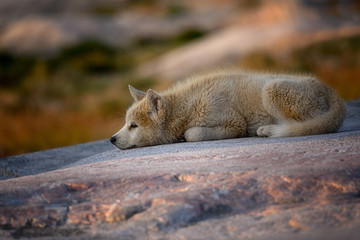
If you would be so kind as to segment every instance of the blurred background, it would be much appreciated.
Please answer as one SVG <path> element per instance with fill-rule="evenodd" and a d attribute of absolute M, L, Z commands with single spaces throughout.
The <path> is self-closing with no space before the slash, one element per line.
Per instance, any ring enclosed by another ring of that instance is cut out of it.
<path fill-rule="evenodd" d="M 221 66 L 238 66 L 256 70 L 284 71 L 313 73 L 337 90 L 344 99 L 351 100 L 360 98 L 360 0 L 163 0 L 0 0 L 0 157 L 107 138 L 120 129 L 127 107 L 132 103 L 127 87 L 128 83 L 142 90 L 153 88 L 160 91 L 175 81 L 198 71 Z"/>

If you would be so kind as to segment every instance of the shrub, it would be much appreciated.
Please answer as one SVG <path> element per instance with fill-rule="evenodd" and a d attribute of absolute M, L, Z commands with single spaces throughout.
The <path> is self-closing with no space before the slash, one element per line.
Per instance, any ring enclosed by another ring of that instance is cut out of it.
<path fill-rule="evenodd" d="M 0 86 L 3 87 L 14 87 L 18 85 L 22 80 L 25 77 L 31 72 L 35 62 L 35 58 L 27 57 L 18 57 L 11 54 L 7 52 L 0 52 Z"/>
<path fill-rule="evenodd" d="M 69 68 L 70 68 L 86 73 L 104 73 L 111 72 L 117 70 L 117 67 L 115 63 L 115 59 L 116 49 L 113 48 L 103 43 L 95 41 L 89 40 L 90 41 L 85 41 L 70 47 L 64 49 L 57 60 L 57 63 Z"/>

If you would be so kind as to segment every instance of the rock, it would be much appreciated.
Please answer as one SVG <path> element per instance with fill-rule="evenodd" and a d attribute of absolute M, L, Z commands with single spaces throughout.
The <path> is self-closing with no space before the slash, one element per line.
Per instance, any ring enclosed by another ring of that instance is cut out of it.
<path fill-rule="evenodd" d="M 17 157 L 1 159 L 0 163 L 7 162 L 7 167 L 22 174 L 18 177 L 0 180 L 0 238 L 5 239 L 17 238 L 76 239 L 92 238 L 99 239 L 332 239 L 358 239 L 360 223 L 360 127 L 360 101 L 347 103 L 349 113 L 344 125 L 337 133 L 312 136 L 273 139 L 261 138 L 245 138 L 193 143 L 181 143 L 126 150 L 119 150 L 102 141 L 73 147 L 34 153 L 30 159 L 43 156 L 54 163 L 48 165 L 48 169 L 36 167 L 37 163 L 33 161 L 26 162 Z M 83 146 L 87 153 L 80 154 Z M 68 160 L 63 162 L 56 155 Z M 93 152 L 86 149 L 93 146 Z M 43 165 L 44 159 L 37 164 Z M 16 165 L 17 160 L 23 164 Z"/>
<path fill-rule="evenodd" d="M 0 4 L 0 48 L 19 54 L 53 55 L 68 45 L 91 39 L 104 42 L 115 47 L 122 46 L 127 46 L 140 39 L 164 39 L 175 36 L 190 29 L 194 29 L 202 31 L 209 31 L 223 26 L 239 12 L 236 8 L 232 7 L 236 1 L 226 4 L 219 4 L 215 2 L 207 2 L 207 7 L 197 7 L 188 3 L 189 7 L 183 13 L 176 15 L 162 13 L 166 7 L 172 7 L 171 3 L 160 1 L 154 5 L 154 13 L 131 7 L 133 4 L 122 1 L 107 1 L 103 2 L 94 0 L 88 1 L 80 0 L 75 2 L 73 1 L 65 0 L 60 3 L 58 1 L 28 0 L 20 3 L 9 0 L 3 0 Z M 93 13 L 102 6 L 115 12 L 104 16 Z"/>
<path fill-rule="evenodd" d="M 74 43 L 78 40 L 77 36 L 68 32 L 60 25 L 48 19 L 31 18 L 17 21 L 10 25 L 4 30 L 0 39 L 0 47 L 3 49 L 7 49 L 15 53 L 29 53 L 36 54 L 40 53 L 47 54 L 52 54 L 58 49 L 64 46 Z"/>
<path fill-rule="evenodd" d="M 339 2 L 332 5 L 331 11 L 326 0 L 316 4 L 303 0 L 274 0 L 250 2 L 232 0 L 225 3 L 218 1 L 177 1 L 159 0 L 147 7 L 136 7 L 137 4 L 128 0 L 117 1 L 79 0 L 75 1 L 65 0 L 60 2 L 55 0 L 28 0 L 24 1 L 2 0 L 0 4 L 0 49 L 22 54 L 31 54 L 48 55 L 55 54 L 67 45 L 90 39 L 101 41 L 114 46 L 128 46 L 141 39 L 162 39 L 173 38 L 188 30 L 198 30 L 210 33 L 201 40 L 192 44 L 184 46 L 140 65 L 136 72 L 145 76 L 156 76 L 164 78 L 179 78 L 183 73 L 209 67 L 215 64 L 236 63 L 243 55 L 255 50 L 270 50 L 274 52 L 321 40 L 337 37 L 360 34 L 358 13 L 352 5 L 354 1 Z M 336 17 L 327 14 L 337 9 Z"/>
<path fill-rule="evenodd" d="M 185 74 L 215 67 L 230 65 L 235 65 L 245 56 L 255 51 L 261 51 L 275 55 L 281 55 L 293 49 L 299 48 L 313 43 L 332 39 L 357 35 L 360 33 L 359 20 L 350 20 L 346 17 L 335 20 L 329 17 L 314 6 L 310 7 L 300 1 L 269 1 L 265 3 L 256 11 L 246 15 L 237 22 L 212 32 L 205 37 L 165 53 L 140 65 L 137 69 L 138 74 L 147 77 L 153 77 L 165 80 L 176 80 L 186 77 Z"/>
<path fill-rule="evenodd" d="M 77 161 L 84 159 L 100 152 L 104 152 L 114 148 L 108 144 L 108 140 L 102 140 L 89 143 L 70 146 L 71 147 L 58 148 L 50 150 L 37 152 L 2 158 L 0 161 L 0 180 L 10 178 L 22 176 L 33 175 L 40 173 L 58 169 L 67 165 L 72 164 Z"/>

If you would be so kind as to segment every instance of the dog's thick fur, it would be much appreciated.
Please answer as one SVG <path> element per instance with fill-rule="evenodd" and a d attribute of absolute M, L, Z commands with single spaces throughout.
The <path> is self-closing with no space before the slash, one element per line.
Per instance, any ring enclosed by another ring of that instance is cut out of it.
<path fill-rule="evenodd" d="M 342 100 L 332 89 L 311 76 L 279 74 L 255 73 L 238 70 L 217 70 L 193 76 L 162 93 L 158 93 L 150 89 L 146 93 L 129 86 L 130 93 L 136 102 L 127 110 L 125 126 L 111 138 L 111 142 L 121 149 L 176 142 L 181 140 L 192 141 L 201 141 L 251 136 L 272 137 L 286 137 L 330 133 L 336 131 L 341 125 L 346 114 L 346 109 Z"/>

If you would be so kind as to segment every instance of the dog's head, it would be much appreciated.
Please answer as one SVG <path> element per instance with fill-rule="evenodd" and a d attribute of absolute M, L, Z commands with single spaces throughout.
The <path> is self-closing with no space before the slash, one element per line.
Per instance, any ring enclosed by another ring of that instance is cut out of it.
<path fill-rule="evenodd" d="M 125 149 L 135 147 L 140 147 L 159 144 L 164 142 L 165 119 L 166 109 L 166 100 L 158 93 L 151 89 L 149 89 L 146 93 L 138 90 L 129 85 L 129 91 L 135 102 L 127 111 L 126 116 L 126 122 L 122 129 L 111 137 L 110 140 L 115 146 L 121 149 Z"/>

